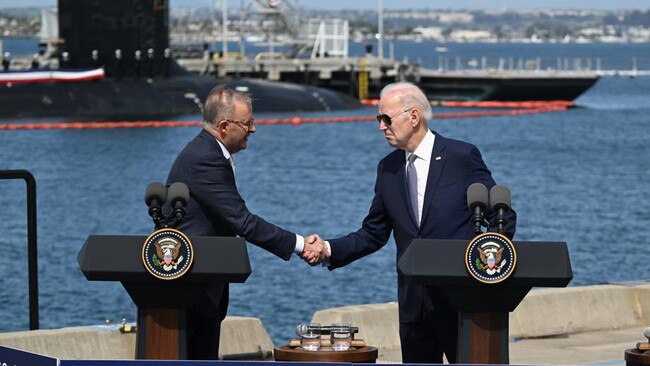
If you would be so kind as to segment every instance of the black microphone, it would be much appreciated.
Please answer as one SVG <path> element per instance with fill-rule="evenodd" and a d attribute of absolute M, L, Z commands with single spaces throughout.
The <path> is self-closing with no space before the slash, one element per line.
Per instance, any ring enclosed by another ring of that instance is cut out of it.
<path fill-rule="evenodd" d="M 182 221 L 184 218 L 186 213 L 185 208 L 189 202 L 190 196 L 188 187 L 184 183 L 180 182 L 174 182 L 169 188 L 167 192 L 169 202 L 173 210 L 171 220 L 167 225 L 173 228 L 177 227 Z"/>
<path fill-rule="evenodd" d="M 165 219 L 163 215 L 161 210 L 161 206 L 165 203 L 167 195 L 167 191 L 166 187 L 162 184 L 158 182 L 152 182 L 147 186 L 144 197 L 145 202 L 149 208 L 148 213 L 152 218 L 156 229 L 159 229 L 163 227 L 165 223 Z"/>
<path fill-rule="evenodd" d="M 481 232 L 481 226 L 486 226 L 483 212 L 485 211 L 488 206 L 488 189 L 483 183 L 472 183 L 467 190 L 467 200 L 469 209 L 473 212 L 471 220 L 474 225 L 474 229 L 477 234 Z"/>
<path fill-rule="evenodd" d="M 493 209 L 497 214 L 496 220 L 496 224 L 498 228 L 498 233 L 503 233 L 503 229 L 507 224 L 507 220 L 505 214 L 510 210 L 511 206 L 511 193 L 509 188 L 503 185 L 495 185 L 490 191 L 490 204 Z"/>

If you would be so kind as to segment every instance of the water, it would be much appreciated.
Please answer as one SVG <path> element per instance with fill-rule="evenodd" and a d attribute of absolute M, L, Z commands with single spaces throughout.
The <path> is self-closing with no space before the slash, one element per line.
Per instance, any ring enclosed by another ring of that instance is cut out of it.
<path fill-rule="evenodd" d="M 520 116 L 435 120 L 429 126 L 444 135 L 477 144 L 496 181 L 509 186 L 513 193 L 513 205 L 518 214 L 517 240 L 567 241 L 574 270 L 573 286 L 646 279 L 650 276 L 645 269 L 650 259 L 647 243 L 650 207 L 650 78 L 605 78 L 578 100 L 579 107 L 565 112 Z M 35 175 L 38 186 L 38 217 L 40 322 L 42 328 L 97 324 L 105 322 L 135 321 L 135 307 L 119 283 L 86 281 L 78 269 L 76 255 L 89 234 L 148 235 L 153 228 L 142 198 L 146 185 L 152 181 L 165 181 L 170 166 L 181 148 L 198 133 L 197 128 L 145 129 L 22 131 L 0 131 L 0 169 L 28 169 Z M 236 155 L 238 187 L 250 210 L 270 221 L 301 234 L 319 233 L 329 239 L 358 229 L 372 198 L 377 162 L 391 150 L 373 122 L 352 123 L 260 126 L 250 140 L 248 149 Z M 229 314 L 260 317 L 276 344 L 283 344 L 293 337 L 296 324 L 308 322 L 316 310 L 337 306 L 396 301 L 395 246 L 392 239 L 383 249 L 342 269 L 330 272 L 325 269 L 308 267 L 296 257 L 287 263 L 252 245 L 248 245 L 253 273 L 245 284 L 232 284 Z M 0 258 L 0 331 L 28 329 L 26 230 L 24 182 L 0 181 L 0 229 L 3 254 Z M 632 54 L 648 62 L 648 45 L 589 45 L 598 48 L 605 64 L 624 65 Z M 396 48 L 410 47 L 411 59 L 432 57 L 429 45 L 411 43 Z M 304 116 L 375 115 L 375 108 L 368 107 L 353 111 L 308 114 Z M 565 45 L 537 45 L 549 58 L 564 57 Z M 530 53 L 529 45 L 501 45 L 504 55 Z M 491 52 L 494 45 L 473 45 L 468 57 Z M 256 118 L 293 117 L 294 113 L 280 114 L 256 114 Z M 197 120 L 198 115 L 178 118 Z"/>
<path fill-rule="evenodd" d="M 2 38 L 2 44 L 3 52 L 10 52 L 13 57 L 30 57 L 34 54 L 38 52 L 38 45 L 39 41 L 35 38 L 26 37 L 24 38 Z"/>

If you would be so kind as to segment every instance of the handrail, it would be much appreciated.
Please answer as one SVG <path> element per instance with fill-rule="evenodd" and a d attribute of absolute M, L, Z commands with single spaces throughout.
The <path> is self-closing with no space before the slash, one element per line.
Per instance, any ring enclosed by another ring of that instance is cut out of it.
<path fill-rule="evenodd" d="M 0 170 L 0 180 L 19 179 L 25 180 L 27 193 L 27 222 L 28 266 L 29 298 L 29 308 L 30 330 L 34 330 L 39 329 L 38 281 L 37 258 L 37 231 L 36 198 L 36 182 L 34 177 L 28 170 Z"/>

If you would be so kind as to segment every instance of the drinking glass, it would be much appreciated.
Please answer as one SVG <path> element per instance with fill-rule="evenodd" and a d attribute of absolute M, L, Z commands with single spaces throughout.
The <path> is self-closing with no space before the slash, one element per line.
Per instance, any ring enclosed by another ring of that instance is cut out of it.
<path fill-rule="evenodd" d="M 331 343 L 333 351 L 346 351 L 350 348 L 351 342 L 351 328 L 350 324 L 340 323 L 335 323 L 331 325 Z"/>
<path fill-rule="evenodd" d="M 321 325 L 318 323 L 310 323 L 303 331 L 301 335 L 301 346 L 304 350 L 309 351 L 316 351 L 320 348 L 321 332 Z"/>

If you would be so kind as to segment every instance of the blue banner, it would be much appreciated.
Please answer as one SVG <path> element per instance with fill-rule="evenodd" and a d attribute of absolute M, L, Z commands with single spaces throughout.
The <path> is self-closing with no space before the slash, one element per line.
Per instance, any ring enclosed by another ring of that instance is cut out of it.
<path fill-rule="evenodd" d="M 0 346 L 0 366 L 57 366 L 57 359 L 33 353 L 11 348 L 3 346 Z"/>

